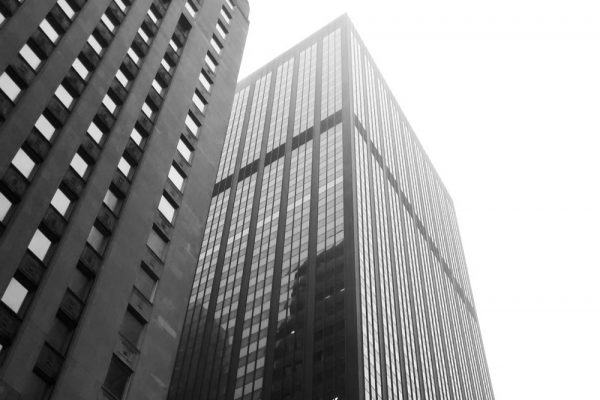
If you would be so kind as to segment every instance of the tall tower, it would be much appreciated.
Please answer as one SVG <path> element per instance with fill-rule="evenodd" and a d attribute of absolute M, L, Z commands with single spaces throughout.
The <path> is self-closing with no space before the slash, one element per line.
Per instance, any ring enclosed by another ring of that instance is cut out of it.
<path fill-rule="evenodd" d="M 0 399 L 162 399 L 166 395 L 210 201 L 248 27 L 248 5 L 246 0 L 38 0 L 32 1 L 0 0 Z"/>
<path fill-rule="evenodd" d="M 388 399 L 494 399 L 452 201 L 349 19 L 344 15 L 238 83 L 210 207 L 168 400 L 191 399 Z"/>

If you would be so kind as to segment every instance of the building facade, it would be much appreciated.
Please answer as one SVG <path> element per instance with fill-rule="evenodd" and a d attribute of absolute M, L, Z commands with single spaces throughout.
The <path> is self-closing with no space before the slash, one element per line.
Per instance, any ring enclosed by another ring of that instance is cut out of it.
<path fill-rule="evenodd" d="M 186 304 L 200 249 L 200 242 L 211 198 L 248 27 L 248 4 L 246 0 L 0 0 L 0 303 L 0 399 L 165 399 L 185 314 Z"/>
<path fill-rule="evenodd" d="M 343 16 L 238 83 L 202 244 L 169 393 L 169 400 L 190 399 L 387 399 L 494 399 L 452 201 L 347 16 Z"/>

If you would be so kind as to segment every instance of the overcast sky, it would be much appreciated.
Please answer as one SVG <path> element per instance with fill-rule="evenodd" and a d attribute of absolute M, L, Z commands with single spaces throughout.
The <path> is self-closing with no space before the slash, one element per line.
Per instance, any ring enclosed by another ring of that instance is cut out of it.
<path fill-rule="evenodd" d="M 600 370 L 600 263 L 597 256 L 600 249 L 600 37 L 600 1 L 512 0 L 495 1 L 475 0 L 359 0 L 251 0 L 250 29 L 240 77 L 244 77 L 346 11 L 354 23 L 454 199 L 496 398 L 500 400 L 563 399 L 599 399 L 597 383 Z"/>

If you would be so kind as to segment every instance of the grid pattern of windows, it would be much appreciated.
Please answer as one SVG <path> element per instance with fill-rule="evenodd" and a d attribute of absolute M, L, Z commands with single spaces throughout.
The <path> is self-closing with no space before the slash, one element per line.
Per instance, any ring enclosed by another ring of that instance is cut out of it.
<path fill-rule="evenodd" d="M 271 79 L 271 72 L 262 77 L 255 83 L 253 99 L 251 105 L 250 114 L 244 151 L 242 157 L 242 166 L 247 165 L 249 161 L 255 160 L 260 153 L 267 108 L 267 102 Z"/>
<path fill-rule="evenodd" d="M 249 93 L 249 87 L 246 87 L 235 94 L 231 116 L 229 122 L 222 155 L 222 161 L 220 162 L 219 169 L 217 176 L 217 183 L 232 173 L 234 168 L 240 142 L 240 138 L 242 133 L 244 115 L 247 105 Z"/>
<path fill-rule="evenodd" d="M 294 57 L 277 67 L 271 123 L 269 129 L 269 138 L 267 144 L 267 153 L 281 145 L 284 141 L 287 134 L 287 128 L 291 95 L 292 78 L 294 62 Z"/>

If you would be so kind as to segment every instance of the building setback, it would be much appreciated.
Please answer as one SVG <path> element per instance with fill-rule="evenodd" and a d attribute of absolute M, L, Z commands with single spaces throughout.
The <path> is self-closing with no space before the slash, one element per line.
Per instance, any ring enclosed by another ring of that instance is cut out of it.
<path fill-rule="evenodd" d="M 212 198 L 168 399 L 327 399 L 494 399 L 452 201 L 396 102 L 348 18 L 344 15 L 238 83 Z"/>
<path fill-rule="evenodd" d="M 248 28 L 247 0 L 38 0 L 32 1 L 0 0 L 0 303 L 0 399 L 165 399 L 167 392 L 216 174 Z"/>

